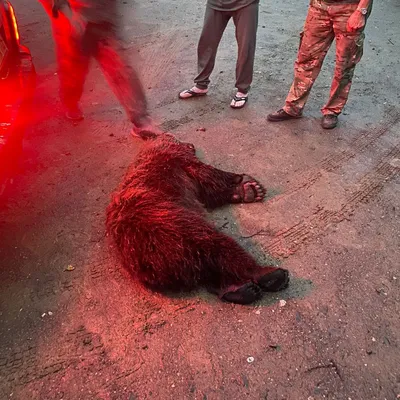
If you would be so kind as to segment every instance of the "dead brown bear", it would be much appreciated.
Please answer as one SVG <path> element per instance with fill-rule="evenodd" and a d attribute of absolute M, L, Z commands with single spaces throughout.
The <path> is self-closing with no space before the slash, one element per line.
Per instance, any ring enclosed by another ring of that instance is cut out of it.
<path fill-rule="evenodd" d="M 169 136 L 162 136 L 145 144 L 107 209 L 107 230 L 114 240 L 125 265 L 142 284 L 156 291 L 177 290 L 188 290 L 201 286 L 218 295 L 221 300 L 235 303 L 248 304 L 261 298 L 263 291 L 270 292 L 278 291 L 288 287 L 289 275 L 287 270 L 270 266 L 262 267 L 230 237 L 216 230 L 204 217 L 205 209 L 212 209 L 230 203 L 248 203 L 262 201 L 265 191 L 259 183 L 248 175 L 225 172 L 203 163 L 196 157 L 193 145 L 178 142 Z"/>

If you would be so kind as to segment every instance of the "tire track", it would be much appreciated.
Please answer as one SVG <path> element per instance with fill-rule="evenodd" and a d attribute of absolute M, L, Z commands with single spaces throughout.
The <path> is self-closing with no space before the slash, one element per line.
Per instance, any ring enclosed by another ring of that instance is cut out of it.
<path fill-rule="evenodd" d="M 274 256 L 287 257 L 294 253 L 305 243 L 323 234 L 331 225 L 340 223 L 342 221 L 350 218 L 361 204 L 367 202 L 379 193 L 383 189 L 384 184 L 400 173 L 400 166 L 398 160 L 400 156 L 400 145 L 396 145 L 389 150 L 380 160 L 373 170 L 366 174 L 356 185 L 357 188 L 349 195 L 346 201 L 338 211 L 326 210 L 323 206 L 319 206 L 312 214 L 301 221 L 290 227 L 279 231 L 271 241 L 264 246 L 270 254 Z"/>
<path fill-rule="evenodd" d="M 62 344 L 57 350 L 55 354 L 50 351 L 44 355 L 39 345 L 35 344 L 26 345 L 21 348 L 14 348 L 8 355 L 4 348 L 0 360 L 0 379 L 7 385 L 14 388 L 18 386 L 22 386 L 34 381 L 41 380 L 47 376 L 55 375 L 73 365 L 77 365 L 81 361 L 82 357 L 93 359 L 102 359 L 106 357 L 106 351 L 100 335 L 89 331 L 82 325 L 77 328 L 67 333 L 60 341 Z"/>
<path fill-rule="evenodd" d="M 373 145 L 377 140 L 388 132 L 392 127 L 400 122 L 400 112 L 396 109 L 392 108 L 389 112 L 384 123 L 372 130 L 363 132 L 349 143 L 349 148 L 338 152 L 333 152 L 329 154 L 316 165 L 316 169 L 312 170 L 300 175 L 296 181 L 297 183 L 281 194 L 272 199 L 273 202 L 281 200 L 297 192 L 297 191 L 309 188 L 321 178 L 324 172 L 332 172 L 342 167 L 344 163 L 350 160 Z"/>
<path fill-rule="evenodd" d="M 175 30 L 159 38 L 161 39 L 154 44 L 154 46 L 149 46 L 148 51 L 145 51 L 144 61 L 143 66 L 151 66 L 151 68 L 145 68 L 143 74 L 143 86 L 149 86 L 156 87 L 165 79 L 168 72 L 171 71 L 171 64 L 174 64 L 180 54 L 188 44 L 188 40 L 183 32 L 179 30 Z"/>
<path fill-rule="evenodd" d="M 171 131 L 177 128 L 182 125 L 189 123 L 193 121 L 193 119 L 187 116 L 185 116 L 181 118 L 176 120 L 176 119 L 167 120 L 162 123 L 161 125 L 161 129 L 167 132 Z"/>
<path fill-rule="evenodd" d="M 191 116 L 184 115 L 184 116 L 178 119 L 167 119 L 162 123 L 161 128 L 167 131 L 171 131 L 176 129 L 181 126 L 192 122 L 196 120 L 196 118 L 202 117 L 210 112 L 223 107 L 226 105 L 226 102 L 217 100 L 205 104 L 201 107 L 199 107 L 195 110 L 195 114 L 192 112 Z M 174 103 L 176 101 L 172 101 L 170 104 Z M 156 107 L 159 108 L 161 107 Z"/>

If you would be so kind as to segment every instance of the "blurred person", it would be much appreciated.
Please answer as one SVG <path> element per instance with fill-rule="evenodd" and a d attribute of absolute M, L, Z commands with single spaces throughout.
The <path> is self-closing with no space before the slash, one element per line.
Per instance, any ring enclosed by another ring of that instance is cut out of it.
<path fill-rule="evenodd" d="M 132 135 L 137 136 L 144 136 L 147 132 L 160 133 L 149 117 L 145 93 L 137 73 L 124 56 L 122 44 L 118 34 L 121 24 L 121 18 L 118 14 L 117 0 L 40 0 L 51 20 L 56 49 L 59 72 L 61 100 L 66 109 L 66 115 L 70 120 L 77 121 L 84 119 L 80 106 L 80 101 L 92 56 L 97 60 L 113 91 L 124 108 L 129 119 L 133 123 Z"/>

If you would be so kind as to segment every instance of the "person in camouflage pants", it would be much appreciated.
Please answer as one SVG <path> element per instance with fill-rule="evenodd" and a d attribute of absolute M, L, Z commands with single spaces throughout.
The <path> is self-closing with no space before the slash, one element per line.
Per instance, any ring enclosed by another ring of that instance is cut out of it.
<path fill-rule="evenodd" d="M 149 132 L 160 133 L 158 129 L 154 126 L 148 114 L 146 97 L 141 83 L 137 73 L 124 56 L 121 42 L 118 36 L 120 24 L 120 18 L 117 12 L 117 0 L 40 0 L 51 20 L 56 49 L 59 73 L 61 99 L 66 109 L 66 117 L 76 122 L 84 118 L 79 105 L 92 56 L 97 60 L 110 85 L 133 125 L 132 135 L 142 136 Z"/>
<path fill-rule="evenodd" d="M 333 80 L 328 101 L 321 110 L 323 115 L 321 124 L 323 128 L 328 129 L 334 128 L 337 124 L 338 116 L 342 111 L 348 99 L 355 67 L 361 59 L 363 53 L 364 31 L 365 25 L 372 8 L 372 0 L 311 0 L 303 32 L 301 34 L 299 50 L 294 69 L 294 79 L 285 103 L 284 107 L 276 112 L 269 114 L 267 120 L 274 122 L 300 118 L 312 87 L 321 69 L 325 57 L 334 39 L 336 39 L 336 63 Z"/>

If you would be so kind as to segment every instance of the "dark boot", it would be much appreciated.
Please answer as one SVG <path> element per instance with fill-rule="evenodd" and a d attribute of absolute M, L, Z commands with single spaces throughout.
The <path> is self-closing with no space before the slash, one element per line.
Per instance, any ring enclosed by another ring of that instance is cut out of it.
<path fill-rule="evenodd" d="M 293 115 L 289 114 L 285 111 L 282 109 L 268 115 L 267 118 L 268 121 L 273 122 L 277 122 L 289 120 L 293 119 L 297 119 L 302 117 L 302 115 Z"/>
<path fill-rule="evenodd" d="M 84 116 L 78 104 L 75 104 L 77 105 L 67 107 L 66 114 L 66 118 L 74 122 L 78 122 L 84 119 Z"/>
<path fill-rule="evenodd" d="M 335 114 L 327 114 L 323 116 L 321 122 L 321 126 L 325 129 L 332 129 L 336 127 L 338 122 L 338 116 Z"/>

